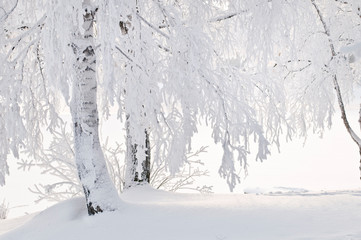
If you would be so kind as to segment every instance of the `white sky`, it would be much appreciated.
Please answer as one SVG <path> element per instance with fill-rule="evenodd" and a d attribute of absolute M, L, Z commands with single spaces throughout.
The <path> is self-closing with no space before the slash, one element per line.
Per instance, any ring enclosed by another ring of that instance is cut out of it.
<path fill-rule="evenodd" d="M 237 187 L 235 192 L 247 191 L 245 192 L 266 191 L 275 187 L 300 188 L 319 191 L 322 190 L 329 190 L 352 189 L 361 187 L 359 164 L 360 157 L 357 146 L 348 135 L 344 127 L 341 119 L 337 115 L 334 120 L 334 124 L 331 130 L 327 130 L 322 139 L 317 135 L 310 134 L 305 144 L 302 139 L 297 139 L 290 143 L 285 142 L 281 144 L 281 152 L 279 153 L 276 147 L 272 148 L 272 154 L 269 159 L 263 162 L 255 162 L 254 157 L 250 157 L 249 162 L 248 174 L 247 178 L 243 179 L 241 186 Z M 214 177 L 212 181 L 214 186 L 214 191 L 221 193 L 229 192 L 228 188 L 224 180 Z M 208 159 L 215 158 L 220 159 L 222 155 L 221 147 L 209 149 L 209 151 L 204 159 L 208 164 Z M 213 161 L 212 176 L 216 176 L 220 161 Z M 357 113 L 353 111 L 349 118 L 358 120 Z M 210 185 L 209 180 L 204 183 Z"/>

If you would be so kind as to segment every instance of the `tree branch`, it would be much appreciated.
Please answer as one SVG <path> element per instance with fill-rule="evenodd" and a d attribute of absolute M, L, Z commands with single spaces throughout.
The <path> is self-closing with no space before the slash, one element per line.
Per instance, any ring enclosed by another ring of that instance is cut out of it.
<path fill-rule="evenodd" d="M 5 21 L 13 11 L 14 11 L 18 4 L 19 0 L 16 0 L 16 2 L 12 9 L 8 12 L 6 12 L 6 10 L 2 7 L 0 7 L 0 9 L 2 9 L 5 13 L 5 15 L 0 19 L 0 23 L 1 21 Z"/>
<path fill-rule="evenodd" d="M 353 130 L 349 123 L 344 105 L 340 88 L 338 81 L 337 75 L 333 73 L 333 82 L 334 88 L 336 92 L 337 98 L 343 121 L 346 128 L 353 141 L 361 148 L 361 140 L 358 136 Z M 337 56 L 333 42 L 331 38 L 330 30 L 327 25 L 319 8 L 315 1 L 316 0 L 311 0 L 311 2 L 314 7 L 321 22 L 323 26 L 324 31 L 328 38 L 329 46 L 329 47 L 331 51 L 331 60 L 332 60 Z"/>
<path fill-rule="evenodd" d="M 153 25 L 150 23 L 145 19 L 138 13 L 136 14 L 138 18 L 142 21 L 148 26 L 164 37 L 168 39 L 171 38 L 168 35 L 159 30 L 159 26 L 158 28 Z"/>
<path fill-rule="evenodd" d="M 209 19 L 208 22 L 214 23 L 215 22 L 219 22 L 230 19 L 241 14 L 249 12 L 247 10 L 243 10 L 241 11 L 235 12 L 222 15 Z"/>

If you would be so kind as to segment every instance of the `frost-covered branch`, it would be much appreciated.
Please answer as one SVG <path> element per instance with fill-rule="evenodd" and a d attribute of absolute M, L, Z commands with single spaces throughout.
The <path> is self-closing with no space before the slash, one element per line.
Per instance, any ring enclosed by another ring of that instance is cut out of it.
<path fill-rule="evenodd" d="M 247 13 L 248 12 L 247 10 L 243 10 L 243 11 L 234 12 L 223 14 L 219 16 L 209 19 L 208 21 L 212 23 L 213 22 L 219 22 L 230 19 L 237 16 L 241 14 Z"/>
<path fill-rule="evenodd" d="M 168 39 L 169 39 L 169 36 L 161 31 L 159 30 L 159 26 L 158 28 L 153 25 L 146 20 L 138 13 L 137 12 L 137 17 L 141 20 L 148 26 L 158 33 L 159 34 Z"/>
<path fill-rule="evenodd" d="M 206 152 L 207 146 L 203 146 L 195 152 L 188 153 L 186 157 L 187 161 L 186 165 L 182 168 L 180 172 L 176 173 L 173 175 L 166 171 L 165 162 L 153 162 L 151 170 L 151 184 L 154 188 L 158 189 L 162 189 L 175 192 L 182 190 L 189 190 L 196 191 L 202 193 L 210 193 L 212 190 L 212 186 L 204 186 L 200 187 L 195 185 L 197 177 L 198 178 L 204 177 L 208 176 L 208 170 L 203 170 L 199 167 L 205 164 L 199 160 L 194 160 L 194 158 L 199 158 L 201 154 Z"/>
<path fill-rule="evenodd" d="M 4 13 L 4 15 L 0 18 L 0 22 L 2 21 L 6 21 L 6 20 L 9 16 L 16 8 L 18 6 L 19 0 L 16 0 L 16 1 L 13 7 L 8 11 L 5 10 L 3 6 L 1 7 L 0 8 Z"/>
<path fill-rule="evenodd" d="M 79 182 L 74 159 L 75 157 L 73 149 L 72 136 L 69 132 L 68 126 L 64 123 L 60 129 L 52 132 L 52 140 L 48 148 L 42 151 L 36 156 L 36 160 L 22 160 L 18 161 L 18 168 L 24 170 L 28 171 L 34 168 L 40 169 L 42 174 L 46 174 L 52 179 L 49 184 L 39 183 L 28 189 L 37 196 L 37 202 L 45 200 L 57 202 L 77 196 L 82 195 L 82 189 Z M 206 192 L 211 189 L 211 186 L 198 187 L 195 184 L 198 178 L 208 175 L 208 171 L 200 169 L 204 162 L 199 161 L 201 154 L 207 152 L 207 147 L 202 147 L 194 152 L 190 152 L 187 156 L 188 164 L 178 173 L 173 176 L 166 171 L 165 162 L 152 162 L 151 179 L 151 185 L 155 188 L 170 191 L 178 191 L 186 188 L 201 192 Z M 122 144 L 116 143 L 111 147 L 107 138 L 102 146 L 105 156 L 110 175 L 119 193 L 123 192 L 124 184 L 125 169 L 124 162 L 124 149 Z"/>
<path fill-rule="evenodd" d="M 342 118 L 345 126 L 351 137 L 354 142 L 361 148 L 361 141 L 360 137 L 356 134 L 350 125 L 347 117 L 346 112 L 344 105 L 344 101 L 343 101 L 340 87 L 337 75 L 333 73 L 332 79 L 333 77 L 333 82 L 335 90 L 337 97 L 338 103 L 341 113 Z M 320 9 L 316 3 L 315 0 L 311 0 L 311 2 L 314 7 L 316 11 L 320 21 L 322 24 L 324 31 L 328 38 L 330 51 L 331 51 L 331 61 L 336 59 L 337 58 L 337 54 L 335 50 L 335 48 L 331 35 L 330 30 L 320 10 Z M 361 167 L 360 165 L 360 169 L 361 171 Z"/>

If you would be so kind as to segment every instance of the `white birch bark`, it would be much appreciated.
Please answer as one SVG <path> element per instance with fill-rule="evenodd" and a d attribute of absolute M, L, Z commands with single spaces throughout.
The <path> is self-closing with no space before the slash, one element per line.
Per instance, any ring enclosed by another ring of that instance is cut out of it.
<path fill-rule="evenodd" d="M 144 141 L 140 142 L 137 142 L 133 135 L 137 129 L 132 128 L 130 121 L 134 119 L 130 110 L 129 108 L 125 110 L 129 112 L 126 117 L 126 157 L 125 188 L 129 188 L 141 184 L 150 184 L 150 148 L 149 131 L 145 128 L 143 133 L 140 129 L 139 134 L 141 134 Z M 122 35 L 126 35 L 134 41 L 142 41 L 142 30 L 140 21 L 133 15 L 139 15 L 139 8 L 138 1 L 136 1 L 135 8 L 135 13 L 128 15 L 126 21 L 120 21 L 120 26 Z M 142 54 L 142 48 L 127 49 L 132 54 L 134 58 Z M 146 114 L 141 111 L 140 115 L 144 122 L 146 122 Z M 127 81 L 137 81 L 132 74 Z M 145 104 L 144 102 L 140 104 L 139 101 L 133 101 L 139 103 L 138 106 L 143 109 Z"/>
<path fill-rule="evenodd" d="M 132 141 L 132 137 L 129 130 L 129 121 L 127 118 L 126 125 L 127 134 L 126 139 L 126 159 L 125 184 L 124 188 L 129 188 L 141 184 L 150 184 L 150 156 L 151 152 L 150 145 L 149 134 L 147 130 L 144 131 L 145 137 L 145 141 L 144 145 L 140 145 L 136 144 Z M 144 158 L 142 158 L 140 162 L 137 156 L 137 151 L 144 151 Z"/>
<path fill-rule="evenodd" d="M 83 33 L 79 37 L 73 47 L 77 58 L 76 67 L 76 72 L 77 76 L 73 85 L 73 97 L 71 105 L 71 110 L 74 127 L 75 155 L 79 176 L 86 198 L 89 216 L 99 212 L 116 210 L 119 206 L 119 198 L 116 190 L 110 179 L 102 150 L 100 145 L 98 128 L 99 124 L 99 119 L 97 107 L 97 90 L 96 67 L 96 57 L 94 47 L 94 19 L 96 12 L 96 8 L 88 1 L 83 1 L 83 16 L 84 22 L 82 26 Z"/>

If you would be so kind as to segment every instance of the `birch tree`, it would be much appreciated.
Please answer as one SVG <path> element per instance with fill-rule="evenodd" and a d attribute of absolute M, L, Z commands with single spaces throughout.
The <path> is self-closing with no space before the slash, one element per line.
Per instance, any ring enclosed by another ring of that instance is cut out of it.
<path fill-rule="evenodd" d="M 73 96 L 70 105 L 74 128 L 75 158 L 81 184 L 82 184 L 87 204 L 89 216 L 105 210 L 110 211 L 118 208 L 118 195 L 110 179 L 103 153 L 101 148 L 99 136 L 99 120 L 97 104 L 97 81 L 96 68 L 95 37 L 95 20 L 97 11 L 97 7 L 90 1 L 84 0 L 82 4 L 82 9 L 83 22 L 80 28 L 77 32 L 73 33 L 75 36 L 74 40 L 71 44 L 76 58 L 75 69 L 76 76 L 73 80 L 72 87 Z"/>
<path fill-rule="evenodd" d="M 127 188 L 134 186 L 138 184 L 150 184 L 151 165 L 150 161 L 151 155 L 149 131 L 148 127 L 144 125 L 144 139 L 143 143 L 134 143 L 132 135 L 135 129 L 131 129 L 131 122 L 133 118 L 132 114 L 138 114 L 142 115 L 146 113 L 125 109 L 126 113 L 126 134 L 127 132 L 126 141 L 126 166 L 124 186 Z M 129 9 L 129 13 L 125 16 L 120 16 L 119 25 L 122 35 L 126 37 L 125 41 L 142 41 L 141 23 L 138 17 L 140 14 L 140 4 L 135 0 L 135 9 Z M 135 58 L 142 54 L 142 44 L 139 46 L 125 51 L 133 58 Z M 127 76 L 126 81 L 131 82 L 137 81 L 138 77 L 136 73 Z M 144 108 L 146 102 L 137 102 L 141 104 L 141 108 Z M 137 154 L 138 150 L 145 154 Z M 123 51 L 118 47 L 117 49 L 121 52 Z M 132 72 L 137 70 L 129 70 Z M 130 101 L 134 101 L 134 99 L 130 99 Z"/>

